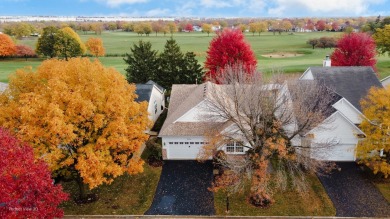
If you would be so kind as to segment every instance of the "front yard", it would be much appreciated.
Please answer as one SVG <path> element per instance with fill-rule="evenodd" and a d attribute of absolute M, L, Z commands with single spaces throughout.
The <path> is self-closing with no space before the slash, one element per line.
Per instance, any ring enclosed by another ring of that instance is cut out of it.
<path fill-rule="evenodd" d="M 103 185 L 91 191 L 98 195 L 99 199 L 95 202 L 87 204 L 77 205 L 73 200 L 74 197 L 78 195 L 78 186 L 74 181 L 62 183 L 65 192 L 71 194 L 71 199 L 60 206 L 64 209 L 65 215 L 143 215 L 145 211 L 149 208 L 152 202 L 161 173 L 161 167 L 152 167 L 145 163 L 143 173 L 135 175 L 126 174 L 115 179 L 111 185 Z"/>
<path fill-rule="evenodd" d="M 247 192 L 230 197 L 230 212 L 226 214 L 226 201 L 225 203 L 226 196 L 221 192 L 215 193 L 214 202 L 216 213 L 218 215 L 245 216 L 335 216 L 336 211 L 330 199 L 326 193 L 321 183 L 315 175 L 309 175 L 308 178 L 311 185 L 304 197 L 300 196 L 296 191 L 289 189 L 291 190 L 277 192 L 274 197 L 276 202 L 269 208 L 257 208 L 251 205 L 247 200 Z"/>

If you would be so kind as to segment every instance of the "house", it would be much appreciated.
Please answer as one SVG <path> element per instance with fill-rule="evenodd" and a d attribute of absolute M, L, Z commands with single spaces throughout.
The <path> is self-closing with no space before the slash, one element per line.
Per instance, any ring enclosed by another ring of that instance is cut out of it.
<path fill-rule="evenodd" d="M 302 144 L 306 144 L 312 147 L 321 147 L 322 143 L 331 137 L 334 144 L 332 147 L 321 150 L 311 150 L 310 157 L 321 160 L 340 161 L 353 161 L 356 159 L 355 152 L 356 147 L 360 139 L 366 135 L 359 129 L 359 125 L 364 117 L 362 113 L 362 109 L 359 101 L 366 96 L 371 87 L 383 87 L 372 68 L 370 67 L 309 67 L 299 79 L 300 81 L 308 80 L 312 80 L 325 85 L 332 90 L 339 96 L 332 105 L 333 111 L 324 121 L 315 128 L 305 134 L 302 138 Z"/>
<path fill-rule="evenodd" d="M 136 100 L 137 102 L 141 102 L 144 101 L 148 102 L 148 108 L 147 110 L 149 114 L 149 119 L 154 123 L 163 111 L 165 108 L 165 89 L 160 86 L 156 83 L 151 80 L 144 84 L 136 84 L 136 93 L 138 96 Z"/>
<path fill-rule="evenodd" d="M 388 76 L 384 78 L 381 80 L 381 82 L 384 88 L 385 87 L 387 86 L 390 85 L 390 76 Z"/>
<path fill-rule="evenodd" d="M 0 93 L 1 93 L 7 89 L 8 88 L 8 84 L 6 83 L 0 82 Z"/>
<path fill-rule="evenodd" d="M 159 134 L 162 139 L 163 158 L 167 160 L 196 160 L 203 146 L 208 143 L 208 139 L 207 135 L 215 132 L 222 133 L 226 136 L 230 136 L 232 140 L 227 141 L 225 145 L 221 145 L 220 149 L 225 151 L 226 154 L 242 155 L 247 151 L 249 145 L 233 123 L 223 120 L 213 120 L 207 116 L 212 114 L 208 105 L 209 101 L 213 101 L 213 94 L 217 93 L 228 100 L 228 96 L 223 95 L 230 85 L 221 85 L 215 84 L 208 82 L 199 85 L 191 84 L 182 85 L 174 84 L 172 88 L 168 113 L 167 117 Z M 269 86 L 263 89 L 271 90 L 273 86 Z M 281 87 L 277 87 L 277 90 L 281 90 Z"/>

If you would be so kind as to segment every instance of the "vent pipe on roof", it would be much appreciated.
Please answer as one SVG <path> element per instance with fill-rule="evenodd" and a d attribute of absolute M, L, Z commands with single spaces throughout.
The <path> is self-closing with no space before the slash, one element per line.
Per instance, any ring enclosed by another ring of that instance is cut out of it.
<path fill-rule="evenodd" d="M 331 67 L 331 61 L 329 55 L 327 55 L 325 59 L 323 61 L 323 67 Z"/>

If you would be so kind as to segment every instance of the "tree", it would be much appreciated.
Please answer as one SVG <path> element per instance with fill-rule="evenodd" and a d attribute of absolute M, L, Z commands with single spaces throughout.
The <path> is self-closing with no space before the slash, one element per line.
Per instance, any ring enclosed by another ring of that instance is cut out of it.
<path fill-rule="evenodd" d="M 307 45 L 308 44 L 312 46 L 312 49 L 314 49 L 316 45 L 317 45 L 319 40 L 316 38 L 312 38 L 314 39 L 310 39 L 307 41 Z"/>
<path fill-rule="evenodd" d="M 387 51 L 387 53 L 390 57 L 390 25 L 386 25 L 383 29 L 378 28 L 377 27 L 376 32 L 373 36 L 375 40 L 377 47 L 378 52 L 382 54 L 385 54 Z"/>
<path fill-rule="evenodd" d="M 201 25 L 202 28 L 202 32 L 206 32 L 208 35 L 209 37 L 209 35 L 212 30 L 212 25 L 210 24 L 205 23 Z"/>
<path fill-rule="evenodd" d="M 157 58 L 157 51 L 152 50 L 152 46 L 150 42 L 139 41 L 137 45 L 134 43 L 132 48 L 130 48 L 131 52 L 126 54 L 126 58 L 124 60 L 128 66 L 126 69 L 126 75 L 128 83 L 145 83 L 149 80 L 154 78 L 158 71 L 159 66 Z"/>
<path fill-rule="evenodd" d="M 259 23 L 259 31 L 258 29 L 259 37 L 262 32 L 266 32 L 268 30 L 268 26 L 267 22 L 262 21 L 260 22 Z"/>
<path fill-rule="evenodd" d="M 363 132 L 366 133 L 366 138 L 360 142 L 357 148 L 357 156 L 360 162 L 371 168 L 375 174 L 379 174 L 387 178 L 390 174 L 390 109 L 390 86 L 385 88 L 371 88 L 368 94 L 361 102 L 363 113 L 366 119 L 363 120 L 360 126 Z"/>
<path fill-rule="evenodd" d="M 51 58 L 55 57 L 57 55 L 57 51 L 55 48 L 56 40 L 56 35 L 58 34 L 59 30 L 57 27 L 52 26 L 48 26 L 48 27 L 43 28 L 43 32 L 41 36 L 38 39 L 36 51 L 38 54 L 42 54 Z"/>
<path fill-rule="evenodd" d="M 340 27 L 339 26 L 338 22 L 337 21 L 333 21 L 335 22 L 332 22 L 332 28 L 334 31 L 338 31 Z"/>
<path fill-rule="evenodd" d="M 178 30 L 177 26 L 175 22 L 171 22 L 167 23 L 167 25 L 169 32 L 171 35 L 172 37 L 174 32 L 175 34 Z"/>
<path fill-rule="evenodd" d="M 204 65 L 206 70 L 206 79 L 216 79 L 217 74 L 224 69 L 226 65 L 231 65 L 241 63 L 249 73 L 251 69 L 255 69 L 257 64 L 256 58 L 248 43 L 244 39 L 244 35 L 238 30 L 230 30 L 226 29 L 222 32 L 217 34 L 212 40 L 207 51 L 207 55 L 206 60 Z"/>
<path fill-rule="evenodd" d="M 185 26 L 184 30 L 187 32 L 193 32 L 194 31 L 193 26 L 191 23 L 187 23 Z"/>
<path fill-rule="evenodd" d="M 59 30 L 55 36 L 55 40 L 54 49 L 57 55 L 65 57 L 65 60 L 68 60 L 68 57 L 73 57 L 80 56 L 83 54 L 83 50 L 78 40 L 73 37 L 66 32 L 62 30 Z"/>
<path fill-rule="evenodd" d="M 200 83 L 202 80 L 204 75 L 203 74 L 203 69 L 201 65 L 197 62 L 196 55 L 192 52 L 188 52 L 184 55 L 184 59 L 183 64 L 184 65 L 183 70 L 182 77 L 180 77 L 180 83 L 185 84 L 189 84 Z"/>
<path fill-rule="evenodd" d="M 318 39 L 318 43 L 316 45 L 317 47 L 322 48 L 332 48 L 336 47 L 337 43 L 335 38 L 331 37 L 322 37 Z"/>
<path fill-rule="evenodd" d="M 283 20 L 280 26 L 280 28 L 284 30 L 285 32 L 289 32 L 291 30 L 292 26 L 291 22 L 288 20 Z"/>
<path fill-rule="evenodd" d="M 104 56 L 105 52 L 104 46 L 103 45 L 103 41 L 99 38 L 89 38 L 86 43 L 86 46 L 90 53 L 93 55 L 97 57 L 100 56 Z"/>
<path fill-rule="evenodd" d="M 6 34 L 0 34 L 0 57 L 3 58 L 15 54 L 16 50 L 15 44 L 14 43 L 12 39 Z"/>
<path fill-rule="evenodd" d="M 15 36 L 15 37 L 19 39 L 23 37 L 30 36 L 34 28 L 29 24 L 22 22 L 18 23 L 17 23 L 14 28 L 13 33 Z"/>
<path fill-rule="evenodd" d="M 205 145 L 199 158 L 203 159 L 213 155 L 225 145 L 233 142 L 249 149 L 241 160 L 232 158 L 220 163 L 227 169 L 234 172 L 233 176 L 240 176 L 242 182 L 250 182 L 250 196 L 248 200 L 254 205 L 264 207 L 273 203 L 272 192 L 281 189 L 286 189 L 287 185 L 290 185 L 303 195 L 308 185 L 305 175 L 309 173 L 314 173 L 328 168 L 327 163 L 312 159 L 309 155 L 315 148 L 293 141 L 322 123 L 332 110 L 329 106 L 334 98 L 331 91 L 325 87 L 313 81 L 299 82 L 286 82 L 285 79 L 276 77 L 266 81 L 262 79 L 261 74 L 254 70 L 247 72 L 242 64 L 233 66 L 227 66 L 216 81 L 224 85 L 211 84 L 207 89 L 216 90 L 208 93 L 207 101 L 204 106 L 209 114 L 204 115 L 206 121 L 219 123 L 222 127 L 215 127 L 215 133 L 209 133 L 209 144 Z M 322 149 L 326 146 L 331 146 L 331 142 L 323 142 Z"/>
<path fill-rule="evenodd" d="M 81 54 L 85 54 L 87 50 L 87 49 L 85 45 L 81 40 L 79 36 L 72 28 L 68 27 L 65 27 L 60 30 L 65 33 L 67 35 L 76 40 L 79 45 L 81 49 Z"/>
<path fill-rule="evenodd" d="M 86 198 L 85 183 L 92 189 L 104 183 L 110 184 L 117 177 L 125 173 L 135 174 L 143 171 L 143 162 L 138 156 L 134 156 L 147 139 L 145 131 L 149 123 L 146 103 L 136 103 L 135 85 L 129 85 L 121 74 L 112 68 L 106 68 L 96 59 L 93 63 L 87 58 L 73 58 L 68 61 L 54 59 L 46 60 L 38 67 L 36 72 L 26 69 L 19 70 L 10 77 L 9 90 L 0 95 L 0 126 L 11 130 L 14 135 L 34 147 L 35 158 L 41 158 L 48 164 L 54 175 L 75 179 L 79 185 L 80 199 Z"/>
<path fill-rule="evenodd" d="M 164 51 L 159 55 L 158 60 L 159 66 L 158 70 L 158 74 L 154 74 L 153 80 L 165 88 L 169 90 L 172 86 L 172 84 L 179 83 L 180 85 L 180 79 L 183 78 L 183 64 L 184 66 L 183 59 L 183 54 L 180 50 L 180 48 L 176 41 L 172 37 L 166 41 L 166 43 L 164 47 Z"/>
<path fill-rule="evenodd" d="M 255 33 L 260 31 L 260 23 L 258 22 L 253 22 L 249 24 L 249 33 L 250 31 L 253 35 L 253 37 Z"/>
<path fill-rule="evenodd" d="M 4 218 L 58 218 L 63 217 L 63 211 L 57 206 L 63 201 L 68 200 L 68 195 L 62 191 L 61 185 L 54 185 L 47 165 L 41 160 L 35 161 L 33 150 L 30 146 L 21 142 L 4 129 L 0 128 L 0 181 L 0 215 Z"/>
<path fill-rule="evenodd" d="M 324 31 L 326 27 L 326 22 L 323 20 L 318 20 L 316 24 L 315 25 L 315 26 L 318 32 L 319 31 Z"/>
<path fill-rule="evenodd" d="M 331 55 L 332 66 L 370 66 L 376 69 L 375 67 L 376 61 L 375 57 L 376 53 L 375 49 L 376 49 L 375 43 L 372 37 L 365 33 L 353 33 L 349 34 L 346 34 L 341 38 L 337 41 L 337 47 Z"/>
<path fill-rule="evenodd" d="M 154 22 L 150 25 L 152 25 L 152 29 L 155 33 L 157 37 L 157 35 L 158 32 L 162 32 L 163 26 L 163 24 L 159 21 L 155 22 Z"/>
<path fill-rule="evenodd" d="M 16 53 L 15 53 L 17 57 L 22 57 L 26 59 L 26 62 L 28 57 L 35 57 L 36 55 L 33 49 L 25 45 L 16 45 Z"/>

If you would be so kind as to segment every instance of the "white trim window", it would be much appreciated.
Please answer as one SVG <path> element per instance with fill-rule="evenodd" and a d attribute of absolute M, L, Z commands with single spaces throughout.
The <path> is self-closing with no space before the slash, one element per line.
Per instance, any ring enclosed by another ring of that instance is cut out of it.
<path fill-rule="evenodd" d="M 242 143 L 241 142 L 231 141 L 232 142 L 228 142 L 225 146 L 225 152 L 228 154 L 242 154 L 246 153 L 244 151 L 244 147 Z"/>

